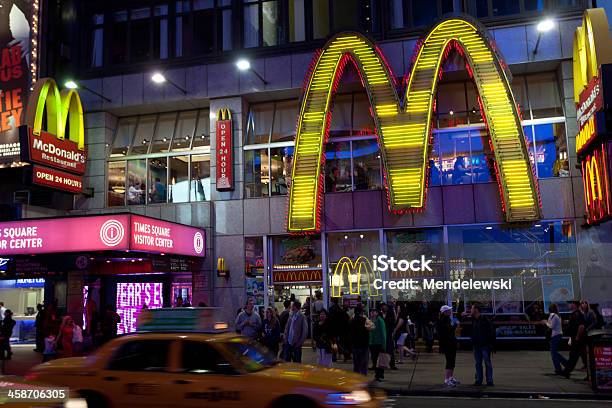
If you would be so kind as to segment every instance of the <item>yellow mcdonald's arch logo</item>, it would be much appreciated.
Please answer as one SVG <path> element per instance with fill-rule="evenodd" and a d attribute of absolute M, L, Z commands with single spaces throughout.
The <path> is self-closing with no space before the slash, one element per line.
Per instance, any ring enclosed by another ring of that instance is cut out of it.
<path fill-rule="evenodd" d="M 230 112 L 229 108 L 220 108 L 218 111 L 217 116 L 217 120 L 231 120 L 231 110 Z"/>
<path fill-rule="evenodd" d="M 381 277 L 379 271 L 374 271 L 368 258 L 361 256 L 354 261 L 345 256 L 340 259 L 336 264 L 331 281 L 331 297 L 342 297 L 343 280 L 342 278 L 346 271 L 346 276 L 349 283 L 349 294 L 361 294 L 361 278 L 365 273 L 367 284 L 367 288 L 370 297 L 380 296 L 379 290 L 372 285 L 374 279 Z"/>
<path fill-rule="evenodd" d="M 580 93 L 585 89 L 592 78 L 598 75 L 599 66 L 602 64 L 612 63 L 612 40 L 605 10 L 601 8 L 585 9 L 581 26 L 577 28 L 574 34 L 573 51 L 574 98 L 575 102 L 579 102 Z"/>
<path fill-rule="evenodd" d="M 496 172 L 502 199 L 502 205 L 507 221 L 535 220 L 540 217 L 539 195 L 527 152 L 524 134 L 506 71 L 495 49 L 475 24 L 464 18 L 451 18 L 438 23 L 428 34 L 417 51 L 402 101 L 398 96 L 395 79 L 380 50 L 361 34 L 351 32 L 334 35 L 315 58 L 304 93 L 298 120 L 289 202 L 287 229 L 291 232 L 314 232 L 319 230 L 320 205 L 323 187 L 321 169 L 324 158 L 323 150 L 327 138 L 331 116 L 333 95 L 347 63 L 352 62 L 359 73 L 368 96 L 382 157 L 389 210 L 395 213 L 424 209 L 427 180 L 427 164 L 432 126 L 434 102 L 442 64 L 450 49 L 454 47 L 465 56 L 469 72 L 473 76 L 479 95 L 479 100 L 491 138 L 491 143 L 496 159 Z"/>
<path fill-rule="evenodd" d="M 32 128 L 34 134 L 39 134 L 44 130 L 54 135 L 60 139 L 65 139 L 66 133 L 66 126 L 69 125 L 68 134 L 68 139 L 78 144 L 78 149 L 84 149 L 85 145 L 83 111 L 80 98 L 77 92 L 73 89 L 65 89 L 60 92 L 54 80 L 50 78 L 42 78 L 37 81 L 29 98 L 30 101 L 26 110 L 25 124 Z M 45 107 L 46 109 L 46 129 L 42 129 Z"/>
<path fill-rule="evenodd" d="M 604 197 L 603 193 L 601 176 L 599 170 L 599 165 L 596 154 L 585 160 L 585 171 L 584 169 L 586 204 L 591 207 L 596 201 L 601 201 Z"/>

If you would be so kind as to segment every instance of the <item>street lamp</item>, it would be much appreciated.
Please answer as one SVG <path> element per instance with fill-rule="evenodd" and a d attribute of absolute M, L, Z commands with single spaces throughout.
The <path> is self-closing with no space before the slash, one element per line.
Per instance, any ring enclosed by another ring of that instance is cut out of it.
<path fill-rule="evenodd" d="M 268 85 L 269 82 L 264 79 L 256 70 L 252 68 L 249 60 L 243 58 L 236 61 L 236 67 L 241 71 L 250 71 L 261 80 L 264 85 Z"/>
<path fill-rule="evenodd" d="M 151 76 L 151 81 L 155 83 L 160 85 L 167 82 L 168 83 L 173 86 L 180 91 L 185 95 L 187 94 L 187 91 L 183 88 L 177 84 L 166 77 L 163 72 L 155 71 Z"/>
<path fill-rule="evenodd" d="M 99 93 L 93 90 L 82 84 L 77 83 L 76 81 L 72 79 L 67 79 L 64 84 L 65 88 L 70 89 L 83 89 L 99 97 L 108 102 L 112 102 L 111 99 L 110 99 Z"/>
<path fill-rule="evenodd" d="M 534 48 L 533 53 L 534 57 L 537 54 L 542 34 L 543 33 L 547 32 L 554 28 L 555 24 L 555 21 L 551 18 L 546 18 L 538 23 L 536 26 L 536 30 L 538 31 L 538 35 L 535 47 Z"/>

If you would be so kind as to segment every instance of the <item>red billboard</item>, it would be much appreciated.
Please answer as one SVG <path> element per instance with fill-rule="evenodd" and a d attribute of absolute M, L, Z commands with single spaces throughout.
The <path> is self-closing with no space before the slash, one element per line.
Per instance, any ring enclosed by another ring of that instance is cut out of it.
<path fill-rule="evenodd" d="M 233 161 L 232 124 L 231 115 L 229 109 L 223 108 L 218 113 L 216 125 L 216 189 L 219 191 L 233 190 Z"/>
<path fill-rule="evenodd" d="M 83 189 L 83 181 L 82 176 L 72 174 L 50 168 L 34 165 L 32 171 L 32 183 L 73 193 L 82 193 Z"/>
<path fill-rule="evenodd" d="M 194 256 L 201 257 L 205 256 L 205 231 L 197 228 L 168 222 L 146 217 L 126 214 L 84 217 L 72 217 L 49 219 L 35 219 L 0 223 L 0 255 L 14 255 L 77 252 L 102 251 L 108 250 L 121 251 L 143 251 L 157 253 Z"/>
<path fill-rule="evenodd" d="M 60 139 L 53 135 L 45 131 L 41 131 L 39 135 L 34 134 L 31 128 L 23 125 L 20 129 L 21 156 L 23 161 L 40 164 L 49 167 L 81 175 L 85 173 L 87 153 L 85 149 L 79 149 L 77 143 L 68 139 Z"/>

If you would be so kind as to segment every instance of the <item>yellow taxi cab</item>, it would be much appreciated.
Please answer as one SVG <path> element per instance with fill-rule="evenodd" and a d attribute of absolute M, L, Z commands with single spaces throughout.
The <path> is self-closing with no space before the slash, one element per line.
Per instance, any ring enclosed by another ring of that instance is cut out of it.
<path fill-rule="evenodd" d="M 28 379 L 55 385 L 67 386 L 86 399 L 89 407 L 219 407 L 236 408 L 249 407 L 275 408 L 330 407 L 340 405 L 364 407 L 380 407 L 384 396 L 380 391 L 368 388 L 367 377 L 338 369 L 329 369 L 317 366 L 278 362 L 267 350 L 256 343 L 232 333 L 222 333 L 228 326 L 215 320 L 215 308 L 182 308 L 178 309 L 158 309 L 141 312 L 137 333 L 116 338 L 88 357 L 59 359 L 33 367 Z"/>

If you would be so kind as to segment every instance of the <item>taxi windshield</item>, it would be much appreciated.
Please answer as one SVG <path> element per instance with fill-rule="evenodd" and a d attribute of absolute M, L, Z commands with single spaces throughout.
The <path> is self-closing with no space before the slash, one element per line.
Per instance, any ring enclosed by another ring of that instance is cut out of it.
<path fill-rule="evenodd" d="M 251 372 L 259 371 L 277 364 L 275 357 L 266 349 L 253 342 L 239 341 L 241 342 L 228 342 L 227 345 L 228 350 L 236 356 L 242 363 L 246 371 Z"/>

